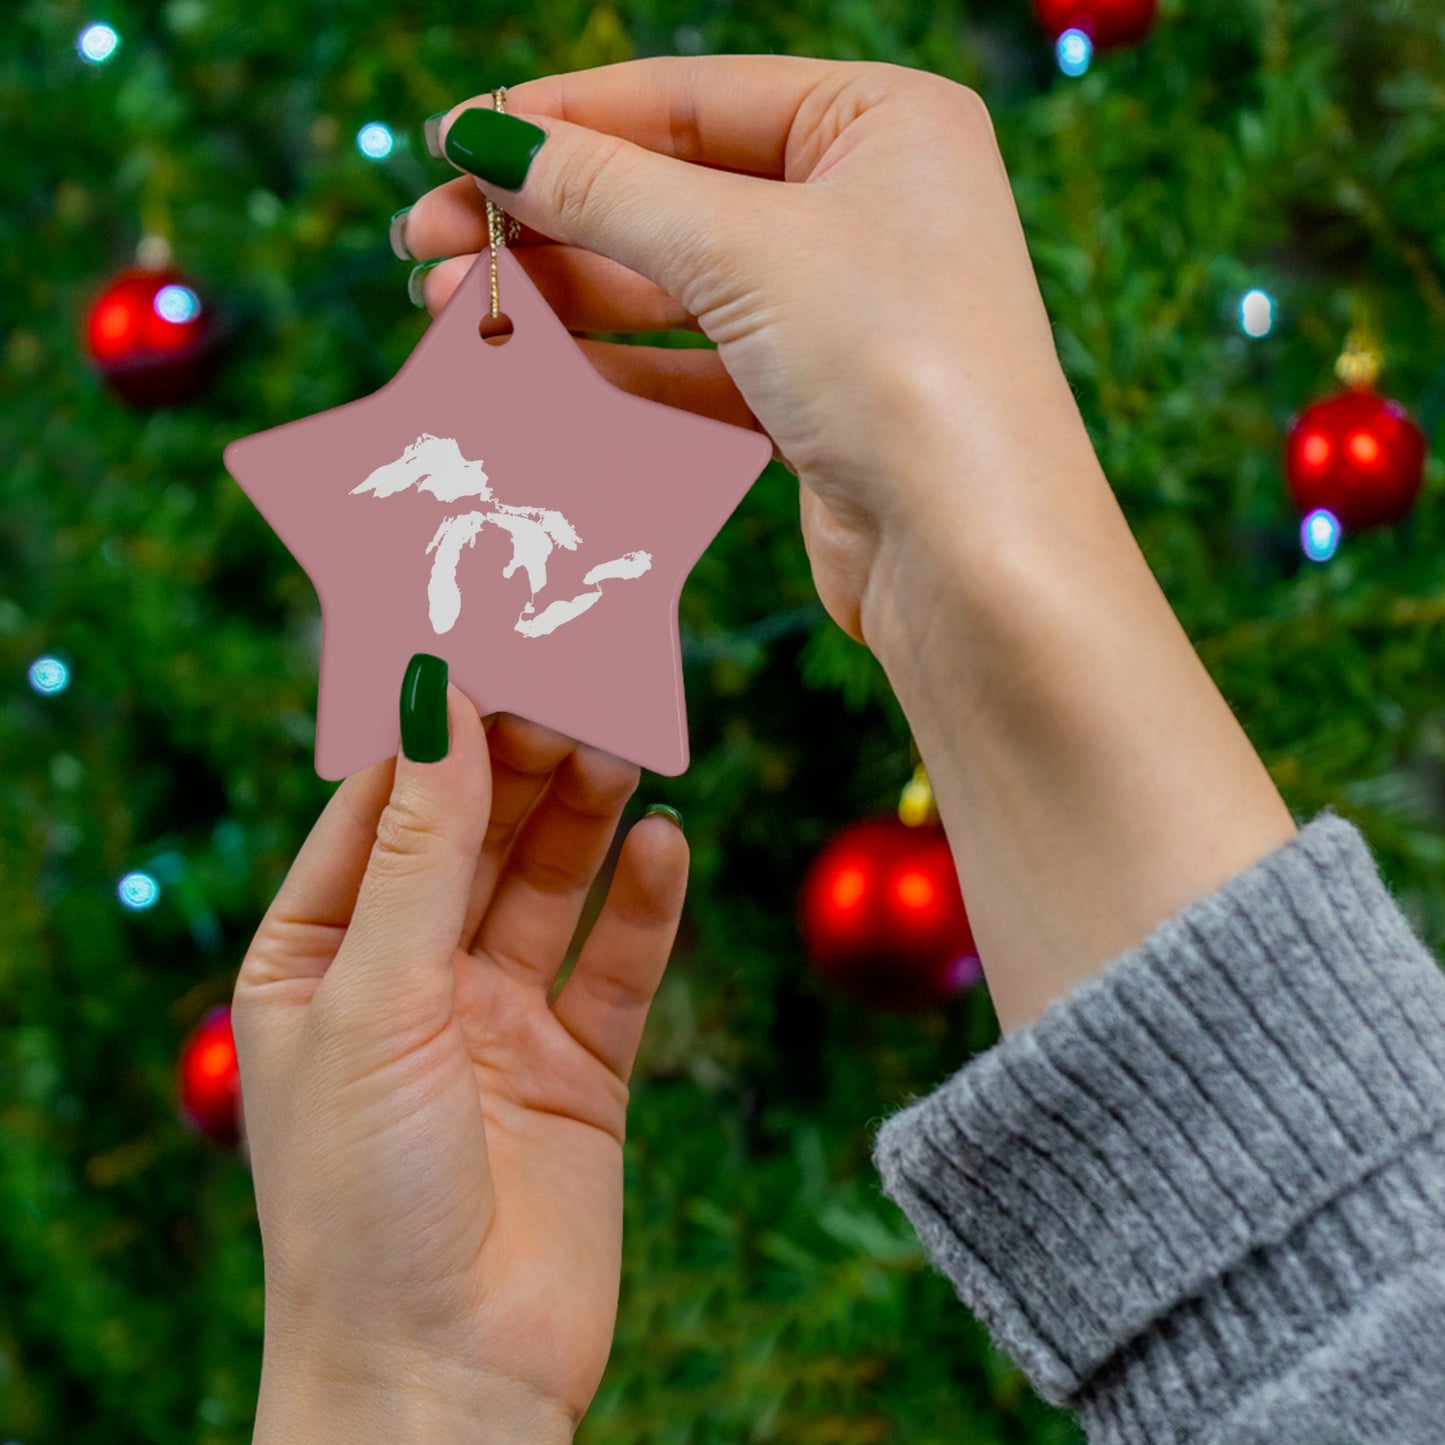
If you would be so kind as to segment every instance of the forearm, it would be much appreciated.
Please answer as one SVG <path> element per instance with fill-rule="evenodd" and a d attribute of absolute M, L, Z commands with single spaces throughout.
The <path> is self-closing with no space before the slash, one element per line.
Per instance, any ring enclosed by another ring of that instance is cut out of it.
<path fill-rule="evenodd" d="M 899 495 L 940 498 L 885 535 L 864 602 L 863 632 L 885 669 L 914 731 L 958 866 L 973 929 L 1002 1027 L 1011 1032 L 1181 910 L 1292 837 L 1296 828 L 1267 771 L 1196 654 L 1138 548 L 1081 428 L 1059 428 L 1052 473 L 1016 477 L 971 513 L 961 502 L 951 517 L 935 478 L 957 450 L 941 441 L 911 446 Z"/>

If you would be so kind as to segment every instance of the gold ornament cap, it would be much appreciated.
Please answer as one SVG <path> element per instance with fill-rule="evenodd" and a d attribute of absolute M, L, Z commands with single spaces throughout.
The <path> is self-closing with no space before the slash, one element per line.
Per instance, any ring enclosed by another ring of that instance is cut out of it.
<path fill-rule="evenodd" d="M 912 777 L 902 790 L 898 806 L 898 817 L 906 826 L 920 826 L 937 822 L 940 818 L 925 766 L 920 763 L 916 768 Z"/>
<path fill-rule="evenodd" d="M 1384 363 L 1383 351 L 1375 326 L 1375 308 L 1369 296 L 1356 292 L 1351 297 L 1351 323 L 1342 352 L 1335 365 L 1336 375 L 1343 384 L 1352 389 L 1367 390 L 1374 387 Z"/>
<path fill-rule="evenodd" d="M 1336 363 L 1335 372 L 1340 381 L 1352 389 L 1372 389 L 1383 366 L 1383 355 L 1377 342 L 1366 331 L 1356 330 L 1349 334 L 1344 349 Z"/>

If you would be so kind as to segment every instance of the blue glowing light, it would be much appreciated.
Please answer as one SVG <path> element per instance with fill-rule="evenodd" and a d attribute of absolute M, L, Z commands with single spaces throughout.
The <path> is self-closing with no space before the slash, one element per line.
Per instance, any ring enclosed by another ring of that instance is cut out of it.
<path fill-rule="evenodd" d="M 1057 61 L 1062 72 L 1069 77 L 1079 77 L 1087 72 L 1092 62 L 1094 47 L 1090 37 L 1082 30 L 1072 28 L 1060 34 L 1056 47 Z"/>
<path fill-rule="evenodd" d="M 166 321 L 175 324 L 183 324 L 196 318 L 202 310 L 200 299 L 191 288 L 177 284 L 167 284 L 157 292 L 153 304 L 156 314 Z"/>
<path fill-rule="evenodd" d="M 1301 527 L 1301 545 L 1306 556 L 1314 562 L 1325 562 L 1334 556 L 1341 540 L 1342 528 L 1337 518 L 1326 509 L 1320 508 L 1311 512 L 1304 520 Z"/>
<path fill-rule="evenodd" d="M 89 63 L 97 65 L 104 63 L 114 54 L 119 44 L 119 36 L 111 26 L 103 23 L 96 23 L 88 26 L 81 32 L 77 42 L 77 48 L 81 57 Z"/>
<path fill-rule="evenodd" d="M 981 960 L 976 953 L 966 953 L 955 959 L 949 966 L 946 972 L 946 986 L 950 992 L 958 992 L 978 982 L 982 976 Z"/>
<path fill-rule="evenodd" d="M 1275 301 L 1268 293 L 1259 289 L 1252 289 L 1242 298 L 1239 309 L 1241 329 L 1250 337 L 1260 338 L 1269 334 L 1273 328 L 1275 317 Z"/>
<path fill-rule="evenodd" d="M 159 899 L 161 890 L 159 884 L 155 878 L 144 872 L 134 871 L 122 877 L 117 890 L 120 901 L 127 908 L 134 911 L 141 911 L 152 907 Z"/>
<path fill-rule="evenodd" d="M 38 659 L 30 666 L 28 674 L 29 683 L 35 691 L 44 695 L 54 695 L 62 692 L 68 687 L 70 680 L 70 669 L 64 662 L 54 657 L 46 656 Z"/>
<path fill-rule="evenodd" d="M 358 147 L 364 155 L 373 160 L 381 160 L 391 154 L 394 146 L 394 137 L 392 132 L 384 123 L 372 122 L 363 126 L 357 134 L 356 141 Z"/>

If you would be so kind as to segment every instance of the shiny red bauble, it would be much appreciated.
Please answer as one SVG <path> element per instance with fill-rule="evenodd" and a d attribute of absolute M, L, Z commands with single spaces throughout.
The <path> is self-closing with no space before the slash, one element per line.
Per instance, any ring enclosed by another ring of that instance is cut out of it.
<path fill-rule="evenodd" d="M 173 404 L 194 398 L 212 379 L 216 358 L 217 327 L 210 308 L 190 281 L 174 270 L 135 269 L 119 275 L 97 298 L 86 318 L 85 341 L 88 355 L 110 389 L 132 405 L 150 407 Z"/>
<path fill-rule="evenodd" d="M 1088 35 L 1095 49 L 1101 50 L 1138 43 L 1147 35 L 1156 17 L 1158 0 L 1035 0 L 1035 8 L 1040 22 L 1051 38 L 1056 39 L 1068 30 L 1077 29 Z"/>
<path fill-rule="evenodd" d="M 1285 463 L 1288 487 L 1302 517 L 1320 508 L 1328 510 L 1348 533 L 1397 522 L 1409 513 L 1422 486 L 1427 447 L 1424 435 L 1400 405 L 1366 388 L 1354 388 L 1310 405 L 1295 419 L 1287 438 Z"/>
<path fill-rule="evenodd" d="M 178 1087 L 183 1120 L 222 1146 L 233 1147 L 240 1141 L 241 1099 L 239 1070 L 228 1005 L 210 1010 L 183 1045 L 180 1057 Z"/>
<path fill-rule="evenodd" d="M 800 904 L 801 929 L 811 961 L 836 989 L 862 1002 L 883 1008 L 921 1009 L 939 1005 L 979 979 L 981 971 L 953 860 L 942 826 L 935 824 L 911 827 L 889 817 L 850 824 L 816 858 L 804 882 Z"/>

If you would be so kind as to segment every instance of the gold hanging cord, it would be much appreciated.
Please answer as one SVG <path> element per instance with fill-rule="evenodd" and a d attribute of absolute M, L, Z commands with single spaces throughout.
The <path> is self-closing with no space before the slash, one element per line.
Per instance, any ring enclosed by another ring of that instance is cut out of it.
<path fill-rule="evenodd" d="M 501 317 L 499 297 L 497 251 L 516 239 L 520 233 L 520 223 L 508 215 L 488 197 L 486 204 L 489 246 L 490 294 L 490 317 L 494 321 Z M 497 112 L 505 114 L 506 87 L 499 87 L 492 93 L 493 107 Z"/>

